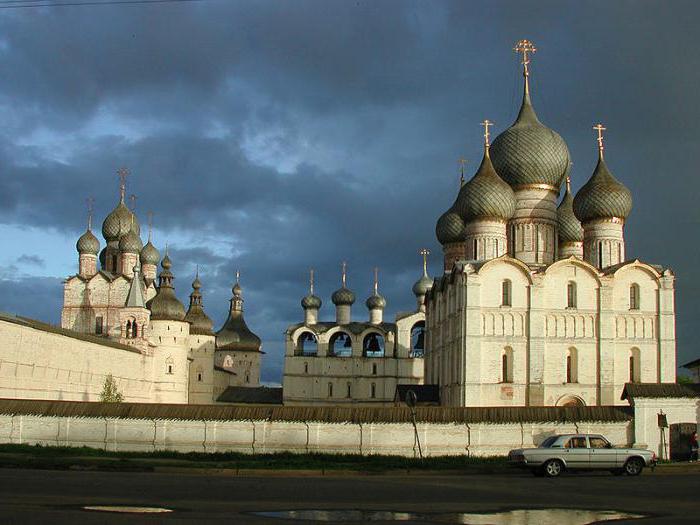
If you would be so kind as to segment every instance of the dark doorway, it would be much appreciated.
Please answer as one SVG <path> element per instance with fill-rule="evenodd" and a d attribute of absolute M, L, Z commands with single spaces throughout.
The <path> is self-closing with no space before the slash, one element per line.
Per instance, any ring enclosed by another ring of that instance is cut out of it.
<path fill-rule="evenodd" d="M 694 423 L 678 423 L 670 425 L 669 438 L 671 460 L 678 461 L 688 461 L 690 458 L 690 439 L 693 433 L 697 431 L 697 425 Z"/>

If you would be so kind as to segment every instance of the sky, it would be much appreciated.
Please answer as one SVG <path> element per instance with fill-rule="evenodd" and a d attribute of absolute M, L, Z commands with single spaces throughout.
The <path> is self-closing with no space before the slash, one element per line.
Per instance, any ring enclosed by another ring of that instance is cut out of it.
<path fill-rule="evenodd" d="M 694 1 L 382 1 L 265 1 L 205 0 L 198 2 L 51 7 L 14 9 L 0 1 L 0 304 L 0 310 L 59 324 L 63 280 L 78 270 L 75 243 L 86 227 L 86 197 L 95 198 L 95 232 L 118 201 L 118 168 L 128 167 L 127 193 L 136 195 L 136 213 L 144 226 L 148 210 L 153 212 L 153 242 L 162 250 L 169 243 L 177 294 L 186 305 L 196 269 L 199 264 L 206 310 L 219 329 L 225 319 L 236 269 L 240 269 L 248 324 L 264 340 L 263 382 L 281 381 L 286 326 L 303 320 L 300 300 L 308 291 L 308 268 L 316 269 L 316 292 L 322 299 L 321 319 L 334 318 L 330 294 L 339 287 L 341 262 L 348 262 L 348 283 L 357 295 L 352 317 L 366 320 L 365 298 L 371 294 L 374 267 L 379 267 L 380 291 L 388 300 L 385 319 L 416 307 L 411 287 L 421 272 L 420 248 L 430 248 L 430 274 L 441 272 L 441 250 L 434 233 L 436 219 L 453 203 L 459 183 L 459 157 L 467 158 L 466 175 L 471 177 L 482 159 L 482 120 L 494 121 L 493 137 L 509 126 L 517 116 L 522 88 L 521 65 L 512 49 L 517 39 L 528 38 L 538 47 L 531 64 L 532 99 L 540 120 L 563 136 L 571 152 L 574 192 L 591 176 L 597 157 L 593 123 L 604 122 L 607 166 L 633 193 L 634 207 L 626 225 L 627 256 L 671 268 L 676 274 L 678 364 L 700 357 L 693 333 L 700 291 L 698 237 L 698 169 L 700 60 L 695 36 L 700 4 Z"/>

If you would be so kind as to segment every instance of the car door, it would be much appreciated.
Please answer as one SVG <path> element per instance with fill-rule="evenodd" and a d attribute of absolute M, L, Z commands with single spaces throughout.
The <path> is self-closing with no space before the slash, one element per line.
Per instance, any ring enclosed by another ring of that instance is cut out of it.
<path fill-rule="evenodd" d="M 601 436 L 589 436 L 590 468 L 597 469 L 607 469 L 616 467 L 617 457 L 617 452 L 606 439 Z"/>
<path fill-rule="evenodd" d="M 585 436 L 573 436 L 566 442 L 565 446 L 564 455 L 568 468 L 589 468 L 590 456 L 587 440 Z"/>

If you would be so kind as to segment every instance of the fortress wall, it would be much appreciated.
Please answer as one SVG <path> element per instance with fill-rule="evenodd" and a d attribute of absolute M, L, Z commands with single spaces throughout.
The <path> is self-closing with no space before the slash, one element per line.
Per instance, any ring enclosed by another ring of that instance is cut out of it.
<path fill-rule="evenodd" d="M 114 451 L 139 451 L 170 450 L 184 452 L 221 452 L 264 453 L 285 452 L 306 453 L 310 452 L 325 453 L 387 454 L 413 457 L 418 455 L 413 425 L 409 423 L 344 423 L 271 421 L 267 420 L 239 421 L 178 420 L 26 415 L 7 415 L 0 415 L 0 443 L 42 444 L 48 446 L 85 446 Z M 427 456 L 452 455 L 490 456 L 507 454 L 513 448 L 535 446 L 548 436 L 555 433 L 586 432 L 603 434 L 616 445 L 631 445 L 634 441 L 632 421 L 610 422 L 490 423 L 418 423 L 417 428 L 423 453 Z"/>
<path fill-rule="evenodd" d="M 126 402 L 146 402 L 152 399 L 152 368 L 151 358 L 137 352 L 110 345 L 104 345 L 31 326 L 20 319 L 16 322 L 0 320 L 0 398 L 10 398 L 87 401 L 98 401 L 103 388 L 106 375 L 112 374 Z"/>

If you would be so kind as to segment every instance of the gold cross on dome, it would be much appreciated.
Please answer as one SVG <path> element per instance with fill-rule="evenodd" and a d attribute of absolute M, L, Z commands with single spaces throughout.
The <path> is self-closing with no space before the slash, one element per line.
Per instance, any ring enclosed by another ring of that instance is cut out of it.
<path fill-rule="evenodd" d="M 484 134 L 485 146 L 488 147 L 490 146 L 490 136 L 489 127 L 495 124 L 487 119 L 485 119 L 481 124 L 484 128 Z"/>
<path fill-rule="evenodd" d="M 597 138 L 599 151 L 602 153 L 604 149 L 604 145 L 603 132 L 607 129 L 600 123 L 599 123 L 592 127 L 593 130 L 597 131 L 598 136 Z"/>
<path fill-rule="evenodd" d="M 240 270 L 236 270 L 236 283 L 239 283 L 240 281 Z"/>
<path fill-rule="evenodd" d="M 458 161 L 460 165 L 460 182 L 463 183 L 464 181 L 464 168 L 467 161 L 465 158 L 460 158 Z"/>
<path fill-rule="evenodd" d="M 529 71 L 528 67 L 530 60 L 527 54 L 534 54 L 537 50 L 533 43 L 527 39 L 523 39 L 518 41 L 513 49 L 517 53 L 521 53 L 523 57 L 522 64 L 524 68 L 523 73 L 525 77 L 529 76 Z"/>

